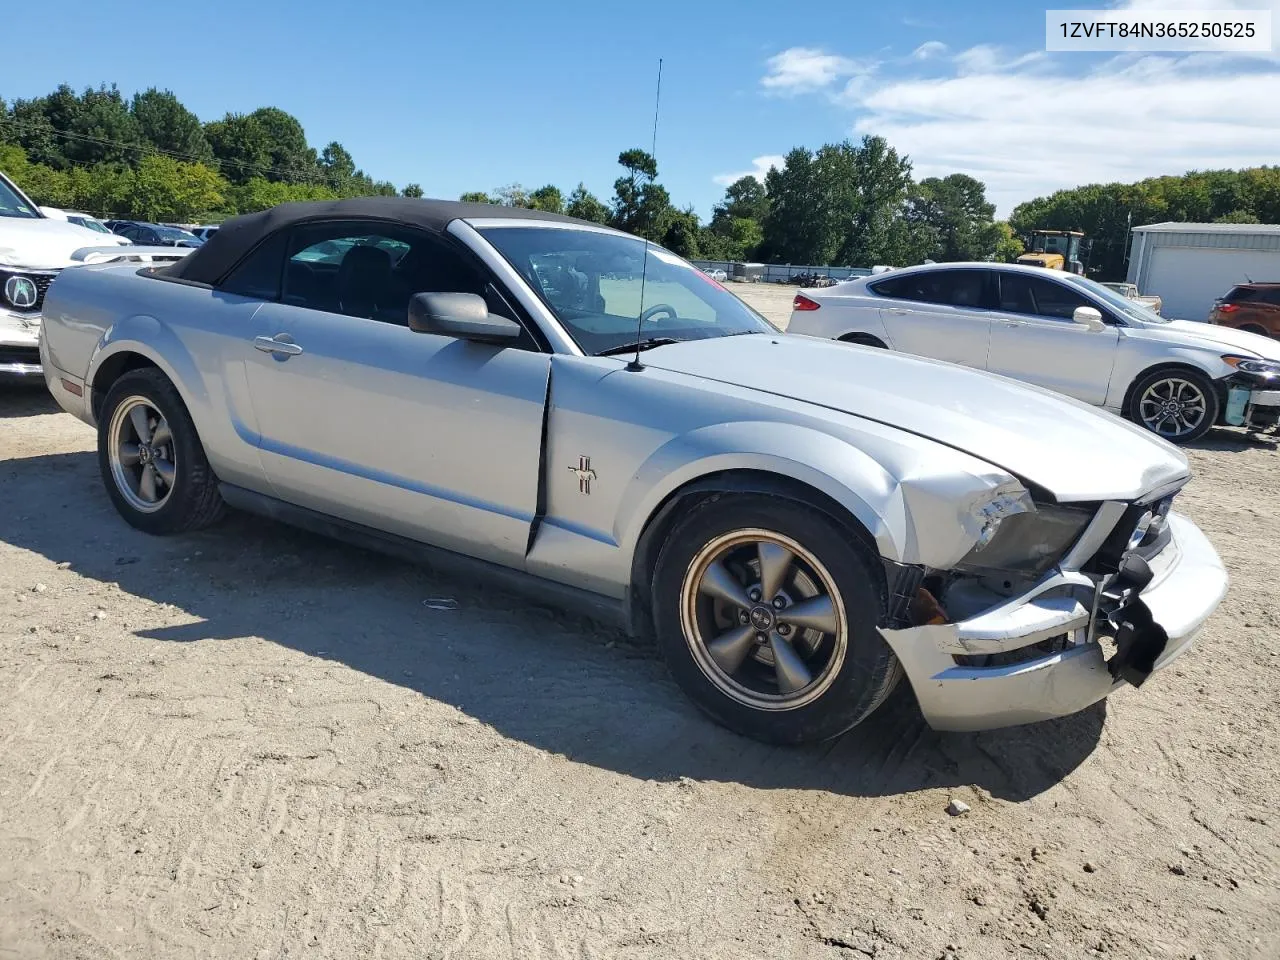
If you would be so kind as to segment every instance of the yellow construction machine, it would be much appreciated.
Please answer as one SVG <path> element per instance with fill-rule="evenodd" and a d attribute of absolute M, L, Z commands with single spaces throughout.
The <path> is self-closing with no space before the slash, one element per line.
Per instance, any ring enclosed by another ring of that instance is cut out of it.
<path fill-rule="evenodd" d="M 1034 230 L 1031 235 L 1031 242 L 1027 249 L 1017 260 L 1018 264 L 1068 271 L 1080 275 L 1084 274 L 1084 265 L 1081 256 L 1081 247 L 1084 236 L 1083 232 L 1062 230 Z"/>

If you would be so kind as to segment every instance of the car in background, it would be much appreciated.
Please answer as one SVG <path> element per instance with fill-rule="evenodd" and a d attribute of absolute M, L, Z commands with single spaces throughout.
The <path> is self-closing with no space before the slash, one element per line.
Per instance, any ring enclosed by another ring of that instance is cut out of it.
<path fill-rule="evenodd" d="M 1218 423 L 1262 430 L 1274 428 L 1280 418 L 1280 344 L 1255 334 L 1201 323 L 1166 319 L 1103 285 L 1073 273 L 1012 264 L 952 263 L 912 267 L 796 295 L 788 332 L 848 341 L 960 364 L 1028 382 L 1125 416 L 1173 443 L 1192 443 Z"/>
<path fill-rule="evenodd" d="M 1211 324 L 1233 328 L 1273 338 L 1280 338 L 1280 282 L 1251 282 L 1234 286 L 1226 295 L 1215 302 L 1208 319 Z"/>
<path fill-rule="evenodd" d="M 728 280 L 728 275 L 726 271 L 720 268 L 705 268 L 701 271 L 710 278 L 719 282 L 724 282 Z"/>
<path fill-rule="evenodd" d="M 134 243 L 145 246 L 166 246 L 195 248 L 201 246 L 203 241 L 187 230 L 160 224 L 135 221 L 108 221 L 107 224 L 115 234 L 122 236 Z"/>
<path fill-rule="evenodd" d="M 129 243 L 125 238 L 117 237 L 105 223 L 89 214 L 78 211 L 65 210 L 41 205 L 40 210 L 48 218 L 66 221 L 106 235 L 123 243 Z"/>
<path fill-rule="evenodd" d="M 65 216 L 52 215 L 39 207 L 10 180 L 0 172 L 0 378 L 39 377 L 41 373 L 38 345 L 45 294 L 62 269 L 75 264 L 74 255 L 85 248 L 129 245 L 124 238 L 101 233 L 72 222 Z"/>
<path fill-rule="evenodd" d="M 218 232 L 218 226 L 197 226 L 190 228 L 190 232 L 201 240 L 206 241 Z"/>
<path fill-rule="evenodd" d="M 1128 299 L 1140 303 L 1157 314 L 1161 314 L 1162 306 L 1162 298 L 1155 295 L 1141 295 L 1136 285 L 1128 282 L 1105 282 L 1101 284 Z"/>

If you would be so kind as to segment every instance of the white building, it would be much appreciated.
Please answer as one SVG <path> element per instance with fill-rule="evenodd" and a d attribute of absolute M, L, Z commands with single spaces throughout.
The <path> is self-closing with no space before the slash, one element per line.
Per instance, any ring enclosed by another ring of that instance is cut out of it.
<path fill-rule="evenodd" d="M 1132 228 L 1127 280 L 1136 284 L 1141 293 L 1159 295 L 1163 301 L 1162 315 L 1170 318 L 1203 321 L 1207 319 L 1215 299 L 1224 296 L 1236 283 L 1280 281 L 1280 225 L 1197 223 L 1166 222 Z"/>

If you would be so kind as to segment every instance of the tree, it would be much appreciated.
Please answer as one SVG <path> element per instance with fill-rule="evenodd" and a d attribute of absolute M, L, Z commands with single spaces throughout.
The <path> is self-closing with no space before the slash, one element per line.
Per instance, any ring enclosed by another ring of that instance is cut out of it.
<path fill-rule="evenodd" d="M 585 188 L 581 181 L 569 195 L 565 211 L 569 216 L 588 221 L 603 224 L 608 223 L 610 214 L 607 206 Z"/>
<path fill-rule="evenodd" d="M 530 207 L 529 195 L 523 186 L 518 183 L 512 183 L 494 190 L 495 201 L 501 205 L 512 207 Z"/>
<path fill-rule="evenodd" d="M 302 125 L 295 117 L 283 110 L 273 107 L 262 107 L 249 115 L 266 134 L 270 164 L 278 172 L 278 178 L 296 182 L 300 180 L 315 180 L 318 160 L 316 151 L 308 145 Z"/>
<path fill-rule="evenodd" d="M 217 173 L 202 164 L 182 162 L 167 156 L 154 154 L 143 158 L 132 173 L 123 198 L 133 216 L 150 221 L 189 220 L 219 208 L 224 204 L 226 183 Z"/>
<path fill-rule="evenodd" d="M 492 204 L 498 202 L 484 192 L 465 192 L 460 197 L 460 201 L 468 203 L 477 203 Z"/>
<path fill-rule="evenodd" d="M 179 155 L 183 158 L 205 163 L 212 161 L 213 152 L 205 136 L 203 126 L 196 115 L 184 107 L 172 92 L 159 90 L 154 87 L 133 96 L 130 109 L 141 140 L 160 151 Z"/>
<path fill-rule="evenodd" d="M 777 262 L 804 264 L 826 263 L 834 248 L 829 216 L 819 192 L 816 175 L 814 154 L 801 146 L 787 153 L 782 168 L 772 167 L 766 175 L 766 188 L 770 205 L 764 226 L 764 245 L 769 256 Z"/>
<path fill-rule="evenodd" d="M 332 141 L 323 148 L 318 165 L 327 185 L 341 194 L 353 188 L 353 182 L 357 175 L 357 169 L 352 155 L 337 141 Z"/>
<path fill-rule="evenodd" d="M 943 178 L 927 178 L 919 183 L 911 193 L 909 204 L 911 210 L 909 220 L 932 229 L 936 237 L 936 246 L 930 256 L 937 261 L 974 261 L 992 258 L 1002 233 L 994 227 L 995 206 L 986 200 L 984 183 L 964 174 L 953 174 Z"/>
<path fill-rule="evenodd" d="M 424 194 L 423 189 L 418 183 L 410 183 L 405 186 L 402 191 L 402 196 L 409 198 L 422 198 Z"/>
<path fill-rule="evenodd" d="M 228 113 L 222 120 L 208 123 L 205 127 L 205 134 L 224 177 L 234 184 L 244 184 L 256 177 L 266 178 L 271 175 L 272 158 L 270 136 L 257 120 L 248 115 Z"/>
<path fill-rule="evenodd" d="M 835 188 L 837 203 L 841 208 L 843 233 L 837 255 L 838 262 L 850 265 L 863 266 L 881 262 L 888 245 L 892 226 L 902 213 L 911 183 L 911 163 L 906 157 L 900 157 L 884 138 L 867 136 L 854 148 L 846 141 L 839 150 L 846 158 L 853 179 L 847 191 Z"/>
<path fill-rule="evenodd" d="M 667 218 L 667 225 L 662 240 L 662 245 L 676 254 L 688 258 L 700 256 L 699 243 L 699 220 L 693 209 L 689 208 L 682 211 L 672 211 Z"/>
<path fill-rule="evenodd" d="M 534 209 L 559 214 L 563 213 L 565 204 L 562 193 L 556 186 L 548 184 L 534 191 L 528 195 L 528 205 Z"/>
<path fill-rule="evenodd" d="M 638 147 L 620 152 L 618 161 L 626 172 L 615 181 L 615 194 L 611 215 L 611 224 L 621 230 L 656 241 L 661 242 L 673 212 L 668 191 L 656 182 L 657 170 L 656 159 Z"/>
<path fill-rule="evenodd" d="M 1228 214 L 1215 218 L 1213 223 L 1256 224 L 1261 222 L 1255 214 L 1242 210 L 1236 210 Z"/>

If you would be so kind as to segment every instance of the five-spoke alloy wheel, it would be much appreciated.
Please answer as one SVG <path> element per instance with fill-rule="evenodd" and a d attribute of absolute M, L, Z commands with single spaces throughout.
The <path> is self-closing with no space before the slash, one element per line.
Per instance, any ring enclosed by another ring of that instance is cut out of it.
<path fill-rule="evenodd" d="M 699 706 L 728 727 L 753 738 L 782 744 L 827 739 L 855 725 L 884 700 L 900 676 L 898 662 L 876 629 L 884 608 L 884 579 L 873 553 L 856 533 L 819 510 L 787 497 L 753 494 L 721 494 L 695 505 L 674 524 L 660 553 L 653 581 L 653 615 L 658 646 L 675 679 Z"/>
<path fill-rule="evenodd" d="M 108 390 L 98 414 L 98 451 L 100 468 L 107 491 L 118 511 L 130 524 L 149 533 L 164 534 L 200 528 L 217 521 L 224 509 L 215 477 L 186 406 L 174 386 L 159 369 L 148 367 L 125 372 Z"/>

